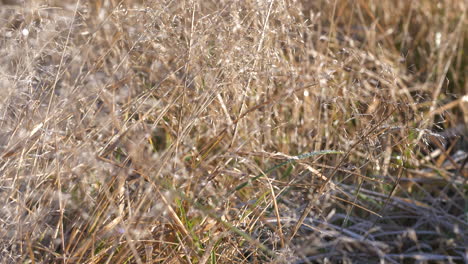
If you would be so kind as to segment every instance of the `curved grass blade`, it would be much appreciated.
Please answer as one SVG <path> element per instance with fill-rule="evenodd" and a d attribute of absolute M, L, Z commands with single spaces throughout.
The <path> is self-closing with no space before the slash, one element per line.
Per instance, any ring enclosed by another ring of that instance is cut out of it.
<path fill-rule="evenodd" d="M 279 164 L 274 166 L 254 177 L 238 185 L 232 192 L 233 193 L 240 190 L 248 185 L 253 182 L 259 179 L 260 177 L 265 176 L 269 173 L 277 169 L 278 168 L 288 164 L 293 163 L 298 160 L 304 159 L 310 157 L 319 155 L 332 154 L 343 154 L 345 153 L 341 151 L 329 150 L 321 150 L 323 151 L 310 152 L 299 155 L 285 161 Z"/>

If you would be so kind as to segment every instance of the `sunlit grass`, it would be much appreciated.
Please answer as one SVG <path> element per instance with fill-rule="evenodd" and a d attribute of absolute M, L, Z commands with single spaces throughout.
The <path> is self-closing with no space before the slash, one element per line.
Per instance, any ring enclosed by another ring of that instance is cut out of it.
<path fill-rule="evenodd" d="M 32 1 L 4 1 L 0 5 L 0 189 L 0 260 L 9 263 L 262 263 L 457 262 L 466 261 L 466 242 L 467 115 L 467 25 L 465 1 L 372 1 L 300 1 L 296 0 L 252 1 L 111 1 Z"/>

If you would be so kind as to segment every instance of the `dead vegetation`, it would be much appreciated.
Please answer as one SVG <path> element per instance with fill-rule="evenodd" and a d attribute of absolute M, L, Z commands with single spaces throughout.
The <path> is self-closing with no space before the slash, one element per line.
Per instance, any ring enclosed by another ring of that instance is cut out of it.
<path fill-rule="evenodd" d="M 304 1 L 288 0 L 256 1 L 135 1 L 131 0 L 69 1 L 26 1 L 5 1 L 0 6 L 0 257 L 6 263 L 413 263 L 462 263 L 467 261 L 467 115 L 467 36 L 466 1 L 370 1 Z"/>

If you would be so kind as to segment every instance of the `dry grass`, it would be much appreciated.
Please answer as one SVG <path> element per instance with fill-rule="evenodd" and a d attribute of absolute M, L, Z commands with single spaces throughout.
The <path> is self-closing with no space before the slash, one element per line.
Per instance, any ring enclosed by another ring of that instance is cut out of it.
<path fill-rule="evenodd" d="M 467 2 L 462 0 L 432 1 L 357 0 L 313 1 L 280 0 L 268 1 L 139 1 L 135 0 L 67 1 L 6 1 L 0 7 L 0 255 L 3 263 L 272 263 L 427 263 L 467 262 L 467 137 L 468 107 L 462 97 L 467 93 Z"/>

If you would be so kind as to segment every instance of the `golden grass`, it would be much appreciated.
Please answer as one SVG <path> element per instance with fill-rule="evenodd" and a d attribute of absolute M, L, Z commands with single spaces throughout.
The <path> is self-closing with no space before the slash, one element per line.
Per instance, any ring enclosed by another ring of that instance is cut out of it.
<path fill-rule="evenodd" d="M 96 1 L 4 1 L 0 6 L 0 260 L 6 263 L 336 263 L 462 262 L 466 260 L 466 203 L 467 155 L 466 100 L 461 98 L 467 94 L 467 1 L 390 1 L 357 0 L 173 1 L 102 0 Z"/>

